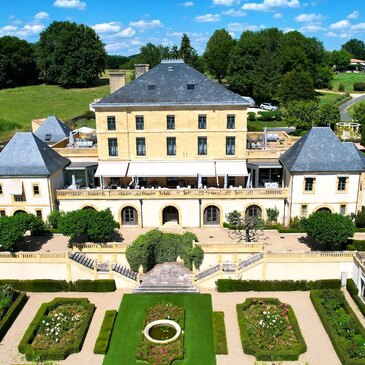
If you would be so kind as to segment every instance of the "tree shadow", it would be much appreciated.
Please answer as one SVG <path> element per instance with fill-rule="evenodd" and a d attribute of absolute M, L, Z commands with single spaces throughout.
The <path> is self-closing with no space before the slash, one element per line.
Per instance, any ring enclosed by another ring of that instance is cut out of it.
<path fill-rule="evenodd" d="M 13 250 L 15 252 L 21 251 L 30 252 L 34 252 L 39 251 L 42 249 L 43 245 L 47 244 L 48 241 L 53 238 L 53 237 L 52 233 L 48 235 L 28 235 L 24 236 L 21 240 L 16 243 Z"/>
<path fill-rule="evenodd" d="M 306 236 L 299 237 L 298 240 L 299 242 L 304 244 L 312 251 L 323 251 L 323 247 L 320 243 L 310 236 L 306 235 Z"/>

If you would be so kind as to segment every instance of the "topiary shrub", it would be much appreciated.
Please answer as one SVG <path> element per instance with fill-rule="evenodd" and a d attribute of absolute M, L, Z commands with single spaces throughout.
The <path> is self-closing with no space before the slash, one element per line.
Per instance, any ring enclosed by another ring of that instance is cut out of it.
<path fill-rule="evenodd" d="M 356 91 L 365 91 L 365 82 L 355 82 L 353 85 L 353 90 Z"/>
<path fill-rule="evenodd" d="M 255 121 L 256 119 L 256 113 L 254 112 L 249 112 L 247 113 L 248 117 L 247 120 L 250 121 Z"/>
<path fill-rule="evenodd" d="M 97 354 L 106 354 L 108 350 L 109 345 L 111 336 L 113 329 L 117 313 L 117 311 L 115 310 L 107 310 L 104 317 L 99 334 L 94 347 L 94 353 Z"/>
<path fill-rule="evenodd" d="M 344 92 L 345 91 L 345 87 L 344 84 L 340 83 L 338 87 L 338 91 L 340 92 Z"/>

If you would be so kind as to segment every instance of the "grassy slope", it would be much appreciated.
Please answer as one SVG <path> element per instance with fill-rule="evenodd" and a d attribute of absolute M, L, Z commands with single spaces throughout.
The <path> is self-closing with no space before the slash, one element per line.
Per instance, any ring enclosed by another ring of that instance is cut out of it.
<path fill-rule="evenodd" d="M 174 364 L 191 365 L 216 365 L 215 359 L 213 333 L 212 314 L 212 307 L 210 295 L 199 294 L 181 295 L 145 294 L 133 295 L 124 294 L 115 324 L 108 352 L 104 359 L 103 365 L 119 365 L 125 364 L 132 365 L 136 364 L 135 356 L 137 345 L 139 341 L 144 324 L 144 320 L 147 308 L 163 300 L 172 302 L 185 308 L 185 354 L 184 360 L 174 362 Z"/>
<path fill-rule="evenodd" d="M 335 76 L 332 82 L 333 88 L 334 91 L 338 91 L 338 87 L 341 82 L 345 87 L 345 92 L 347 92 L 352 93 L 357 92 L 353 90 L 353 83 L 356 82 L 365 82 L 365 73 L 340 73 L 336 75 Z"/>
<path fill-rule="evenodd" d="M 341 95 L 332 93 L 328 93 L 320 92 L 322 93 L 318 93 L 319 105 L 325 104 L 328 103 L 335 103 L 336 99 Z"/>

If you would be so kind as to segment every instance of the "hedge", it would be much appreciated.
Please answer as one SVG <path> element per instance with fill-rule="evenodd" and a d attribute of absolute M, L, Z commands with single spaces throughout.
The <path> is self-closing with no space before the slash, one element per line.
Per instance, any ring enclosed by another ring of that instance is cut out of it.
<path fill-rule="evenodd" d="M 300 280 L 296 281 L 292 280 L 281 280 L 283 281 L 275 280 L 271 281 L 251 280 L 218 279 L 218 292 L 235 292 L 258 291 L 306 291 L 316 289 L 341 289 L 341 281 L 338 279 L 330 279 L 314 281 L 310 281 Z"/>
<path fill-rule="evenodd" d="M 303 230 L 305 229 L 291 228 L 282 228 L 278 229 L 278 232 L 281 233 L 307 233 Z"/>
<path fill-rule="evenodd" d="M 23 308 L 28 299 L 29 298 L 25 295 L 27 294 L 23 292 L 18 294 L 18 296 L 14 302 L 11 306 L 7 311 L 5 315 L 0 322 L 0 341 L 1 341 L 15 320 Z"/>
<path fill-rule="evenodd" d="M 354 92 L 355 91 L 365 91 L 365 82 L 355 82 L 353 85 Z"/>
<path fill-rule="evenodd" d="M 365 365 L 365 358 L 357 358 L 359 359 L 350 358 L 349 353 L 343 344 L 342 338 L 337 334 L 336 329 L 332 325 L 328 316 L 324 309 L 320 298 L 321 290 L 314 290 L 310 292 L 310 297 L 313 305 L 327 333 L 338 356 L 340 360 L 342 365 Z M 357 325 L 358 329 L 362 336 L 365 336 L 365 330 L 358 319 L 355 314 L 350 307 L 345 299 L 345 309 L 350 321 L 356 325 Z"/>
<path fill-rule="evenodd" d="M 213 314 L 213 321 L 214 339 L 215 353 L 218 354 L 228 354 L 226 331 L 224 317 L 224 312 L 218 311 L 214 311 Z"/>
<path fill-rule="evenodd" d="M 352 251 L 356 250 L 361 251 L 365 251 L 365 240 L 359 240 L 349 239 L 347 243 L 346 249 Z"/>
<path fill-rule="evenodd" d="M 117 313 L 117 311 L 115 310 L 107 310 L 104 317 L 99 334 L 94 347 L 94 353 L 97 354 L 106 354 L 108 350 L 109 344 Z"/>
<path fill-rule="evenodd" d="M 95 310 L 95 305 L 90 303 L 87 298 L 56 298 L 48 303 L 43 303 L 30 324 L 18 346 L 19 352 L 24 354 L 27 361 L 32 361 L 63 360 L 69 356 L 70 354 L 80 352 L 90 324 Z M 74 342 L 63 348 L 63 350 L 59 349 L 56 350 L 52 349 L 34 349 L 31 345 L 41 321 L 49 312 L 51 310 L 58 306 L 61 302 L 61 304 L 77 303 L 85 307 L 88 311 L 84 321 L 80 327 L 79 327 L 77 335 L 75 335 Z"/>
<path fill-rule="evenodd" d="M 300 330 L 299 325 L 294 312 L 290 305 L 288 308 L 288 319 L 293 328 L 297 341 L 292 347 L 291 349 L 287 350 L 275 351 L 275 349 L 271 350 L 262 350 L 257 343 L 252 342 L 248 336 L 247 327 L 243 311 L 247 310 L 252 304 L 254 298 L 249 298 L 242 304 L 237 304 L 237 314 L 239 323 L 242 346 L 244 351 L 244 353 L 255 356 L 257 361 L 278 361 L 282 360 L 291 361 L 298 361 L 299 355 L 307 351 L 307 347 Z M 281 303 L 277 298 L 264 298 L 265 302 L 270 304 L 277 305 Z"/>
<path fill-rule="evenodd" d="M 356 285 L 352 279 L 348 279 L 347 282 L 346 286 L 347 290 L 361 312 L 364 317 L 365 317 L 365 305 L 364 303 L 358 295 L 358 289 Z"/>
<path fill-rule="evenodd" d="M 111 279 L 89 280 L 80 280 L 73 282 L 68 282 L 64 280 L 37 279 L 29 280 L 22 280 L 4 279 L 0 281 L 0 285 L 6 284 L 11 285 L 14 289 L 22 291 L 31 292 L 61 292 L 68 291 L 91 292 L 111 292 L 116 290 L 115 280 Z"/>

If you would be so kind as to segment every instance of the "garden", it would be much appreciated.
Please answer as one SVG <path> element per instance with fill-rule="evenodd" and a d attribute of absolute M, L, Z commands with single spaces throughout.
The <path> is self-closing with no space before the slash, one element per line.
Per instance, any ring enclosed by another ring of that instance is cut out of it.
<path fill-rule="evenodd" d="M 298 323 L 293 310 L 288 304 L 282 303 L 277 299 L 273 298 L 249 298 L 242 304 L 237 304 L 237 311 L 243 349 L 246 354 L 254 355 L 257 360 L 264 361 L 297 360 L 300 354 L 306 352 L 307 348 L 300 331 Z"/>

